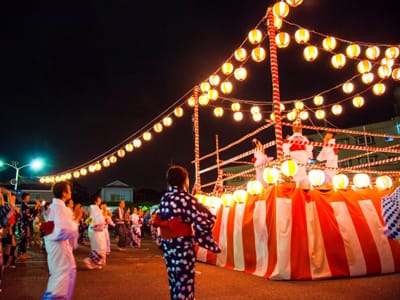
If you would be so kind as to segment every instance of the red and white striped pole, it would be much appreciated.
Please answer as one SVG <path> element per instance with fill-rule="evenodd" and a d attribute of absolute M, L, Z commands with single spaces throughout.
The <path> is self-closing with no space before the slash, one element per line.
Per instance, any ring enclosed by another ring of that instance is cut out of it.
<path fill-rule="evenodd" d="M 200 166 L 200 152 L 199 131 L 199 106 L 198 99 L 199 87 L 195 85 L 193 95 L 195 100 L 194 111 L 193 119 L 194 139 L 195 164 L 195 183 L 193 189 L 195 193 L 197 193 L 201 192 Z"/>
<path fill-rule="evenodd" d="M 275 120 L 275 127 L 276 149 L 276 157 L 278 160 L 283 158 L 283 145 L 282 126 L 281 122 L 280 99 L 279 76 L 278 65 L 277 52 L 277 48 L 275 39 L 276 35 L 276 28 L 274 24 L 274 18 L 271 6 L 267 11 L 268 28 L 269 42 L 270 62 L 270 66 L 272 78 L 272 95 Z"/>

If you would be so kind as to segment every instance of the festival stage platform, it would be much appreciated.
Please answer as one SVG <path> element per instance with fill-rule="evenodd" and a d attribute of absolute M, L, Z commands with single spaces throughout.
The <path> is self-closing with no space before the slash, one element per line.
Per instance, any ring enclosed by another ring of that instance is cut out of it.
<path fill-rule="evenodd" d="M 222 248 L 222 252 L 218 254 L 211 253 L 202 248 L 198 249 L 197 260 L 275 280 L 310 280 L 340 277 L 348 277 L 400 272 L 400 241 L 387 238 L 384 233 L 385 226 L 382 215 L 381 198 L 393 190 L 381 191 L 376 188 L 369 188 L 357 190 L 307 190 L 296 188 L 294 184 L 281 184 L 277 186 L 266 186 L 261 196 L 251 196 L 246 203 L 235 203 L 230 207 L 222 206 L 216 211 L 217 219 L 214 229 L 214 236 Z"/>

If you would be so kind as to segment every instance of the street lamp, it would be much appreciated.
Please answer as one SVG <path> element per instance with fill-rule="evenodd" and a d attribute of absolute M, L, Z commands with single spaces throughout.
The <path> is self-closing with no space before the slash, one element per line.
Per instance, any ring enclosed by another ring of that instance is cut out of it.
<path fill-rule="evenodd" d="M 0 167 L 2 167 L 4 165 L 8 166 L 14 169 L 15 169 L 16 173 L 15 178 L 14 190 L 16 191 L 18 187 L 19 178 L 20 170 L 24 168 L 29 167 L 33 170 L 35 171 L 39 170 L 43 167 L 44 163 L 43 160 L 39 159 L 35 159 L 30 162 L 30 163 L 20 166 L 18 161 L 11 161 L 11 163 L 0 161 Z"/>

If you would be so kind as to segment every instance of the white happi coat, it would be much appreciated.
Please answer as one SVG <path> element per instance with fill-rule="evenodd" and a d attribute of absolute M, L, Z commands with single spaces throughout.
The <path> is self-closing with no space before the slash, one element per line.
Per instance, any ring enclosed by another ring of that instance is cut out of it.
<path fill-rule="evenodd" d="M 48 221 L 54 221 L 54 229 L 52 233 L 44 237 L 47 254 L 48 265 L 50 276 L 48 282 L 46 292 L 42 299 L 50 299 L 60 297 L 63 299 L 71 299 L 73 291 L 76 275 L 76 265 L 72 249 L 77 247 L 78 231 L 78 223 L 74 222 L 72 218 L 71 211 L 62 200 L 55 198 L 49 208 Z"/>
<path fill-rule="evenodd" d="M 297 173 L 293 177 L 294 181 L 298 183 L 308 183 L 308 178 L 305 165 L 308 163 L 308 159 L 312 159 L 313 157 L 312 151 L 314 146 L 308 145 L 301 146 L 288 143 L 283 144 L 283 151 L 285 156 L 290 156 L 291 159 L 298 163 L 298 169 Z M 308 142 L 308 139 L 300 133 L 295 132 L 293 135 L 288 138 L 289 142 L 290 140 L 297 141 Z M 296 150 L 296 148 L 304 148 L 300 150 Z"/>
<path fill-rule="evenodd" d="M 338 155 L 337 155 L 335 147 L 334 148 L 335 143 L 335 139 L 333 138 L 328 141 L 329 146 L 323 146 L 319 154 L 316 159 L 319 161 L 326 161 L 325 166 L 331 168 L 338 168 Z M 327 169 L 324 171 L 326 176 L 325 182 L 330 183 L 333 177 L 333 176 L 337 174 L 337 170 Z"/>
<path fill-rule="evenodd" d="M 90 240 L 91 250 L 94 250 L 103 257 L 103 263 L 105 263 L 105 259 L 107 250 L 107 244 L 106 237 L 104 232 L 106 223 L 105 218 L 101 210 L 98 205 L 92 204 L 90 207 L 90 215 L 92 219 L 91 223 L 88 230 L 88 235 Z M 96 226 L 104 230 L 98 231 L 94 230 L 95 225 Z"/>

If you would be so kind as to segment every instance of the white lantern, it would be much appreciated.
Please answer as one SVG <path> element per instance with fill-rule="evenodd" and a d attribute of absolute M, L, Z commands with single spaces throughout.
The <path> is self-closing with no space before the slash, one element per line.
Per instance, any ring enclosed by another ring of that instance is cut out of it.
<path fill-rule="evenodd" d="M 223 205 L 228 207 L 232 206 L 233 200 L 233 195 L 229 193 L 226 193 L 221 196 L 221 201 Z"/>
<path fill-rule="evenodd" d="M 247 185 L 247 190 L 249 194 L 254 195 L 259 195 L 262 191 L 263 187 L 262 183 L 256 180 L 252 181 L 249 181 Z"/>
<path fill-rule="evenodd" d="M 238 203 L 246 203 L 248 198 L 248 194 L 247 191 L 240 189 L 235 191 L 234 190 L 233 197 L 234 201 Z"/>
<path fill-rule="evenodd" d="M 280 173 L 278 169 L 272 167 L 268 167 L 264 169 L 263 174 L 263 178 L 266 183 L 271 184 L 276 184 L 279 178 Z"/>
<path fill-rule="evenodd" d="M 393 183 L 392 179 L 389 176 L 385 175 L 384 176 L 380 176 L 377 178 L 376 179 L 376 186 L 380 189 L 384 189 L 382 190 L 389 189 L 392 187 Z"/>
<path fill-rule="evenodd" d="M 368 175 L 369 174 L 362 173 L 358 173 L 360 174 L 356 174 L 353 179 L 353 184 L 354 182 L 355 187 L 360 188 L 360 189 L 363 188 L 369 187 L 370 183 L 370 179 Z"/>
<path fill-rule="evenodd" d="M 314 169 L 309 172 L 308 176 L 309 182 L 310 180 L 311 185 L 316 186 L 322 186 L 325 181 L 325 175 L 324 171 L 316 169 Z"/>
<path fill-rule="evenodd" d="M 344 174 L 336 174 L 332 179 L 332 181 L 334 188 L 338 190 L 339 189 L 346 189 L 349 183 L 349 181 L 348 177 Z"/>
<path fill-rule="evenodd" d="M 281 164 L 281 171 L 284 175 L 290 177 L 288 176 L 293 176 L 297 173 L 298 169 L 297 163 L 294 161 L 290 159 L 285 161 Z"/>

